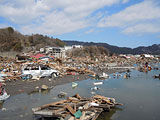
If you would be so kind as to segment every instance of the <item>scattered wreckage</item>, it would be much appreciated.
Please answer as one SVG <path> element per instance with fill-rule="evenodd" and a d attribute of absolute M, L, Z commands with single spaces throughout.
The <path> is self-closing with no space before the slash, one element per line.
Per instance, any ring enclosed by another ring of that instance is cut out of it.
<path fill-rule="evenodd" d="M 160 74 L 158 75 L 154 75 L 153 78 L 159 78 L 160 80 Z"/>
<path fill-rule="evenodd" d="M 5 88 L 4 88 L 2 83 L 0 83 L 0 101 L 3 101 L 9 98 L 11 96 L 8 94 L 7 93 L 5 90 Z"/>
<path fill-rule="evenodd" d="M 65 100 L 62 100 L 48 104 L 44 105 L 41 106 L 36 108 L 32 108 L 33 114 L 41 118 L 52 118 L 64 120 L 96 120 L 99 115 L 104 111 L 109 111 L 117 105 L 121 105 L 123 104 L 116 103 L 115 99 L 113 98 L 106 97 L 98 95 L 96 95 L 90 98 L 83 98 L 77 94 L 71 97 L 69 97 Z"/>
<path fill-rule="evenodd" d="M 9 93 L 8 95 L 6 91 L 4 91 L 3 94 L 0 95 L 0 101 L 4 101 L 10 97 Z"/>

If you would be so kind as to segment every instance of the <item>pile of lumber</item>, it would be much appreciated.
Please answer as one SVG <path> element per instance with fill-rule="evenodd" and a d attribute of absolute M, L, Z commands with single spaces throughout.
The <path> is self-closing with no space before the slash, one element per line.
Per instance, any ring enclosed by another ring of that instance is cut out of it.
<path fill-rule="evenodd" d="M 35 116 L 39 116 L 42 118 L 50 117 L 53 118 L 58 118 L 64 120 L 62 119 L 73 120 L 96 120 L 99 115 L 104 111 L 111 111 L 109 110 L 117 105 L 122 105 L 117 103 L 116 103 L 114 98 L 104 97 L 105 96 L 96 95 L 90 98 L 83 98 L 78 95 L 80 94 L 76 94 L 75 96 L 69 97 L 65 100 L 63 100 L 44 105 L 41 106 L 36 108 L 32 108 L 33 113 Z"/>
<path fill-rule="evenodd" d="M 9 81 L 13 81 L 21 79 L 20 74 L 21 76 L 21 64 L 17 63 L 13 60 L 11 60 L 9 59 L 4 61 L 0 60 L 0 72 L 2 79 L 3 77 L 4 82 Z"/>

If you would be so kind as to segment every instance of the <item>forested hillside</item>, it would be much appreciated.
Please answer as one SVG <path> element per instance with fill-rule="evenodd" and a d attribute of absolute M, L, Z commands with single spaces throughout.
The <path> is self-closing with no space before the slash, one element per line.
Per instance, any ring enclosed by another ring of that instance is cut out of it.
<path fill-rule="evenodd" d="M 24 50 L 26 50 L 24 49 L 30 47 L 34 46 L 37 49 L 41 48 L 39 47 L 50 46 L 61 46 L 61 47 L 65 45 L 65 43 L 59 39 L 57 38 L 51 38 L 47 36 L 44 36 L 39 34 L 35 34 L 28 36 L 30 35 L 24 35 L 16 31 L 11 27 L 6 28 L 0 29 L 0 50 L 1 52 L 12 51 L 20 52 Z"/>

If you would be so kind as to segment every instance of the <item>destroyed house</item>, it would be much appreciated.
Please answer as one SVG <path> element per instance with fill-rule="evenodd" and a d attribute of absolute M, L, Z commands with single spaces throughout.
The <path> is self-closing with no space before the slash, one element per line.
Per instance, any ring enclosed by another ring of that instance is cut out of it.
<path fill-rule="evenodd" d="M 57 58 L 64 58 L 65 56 L 65 49 L 61 47 L 51 47 L 47 46 L 46 45 L 45 50 L 46 53 L 51 55 Z"/>

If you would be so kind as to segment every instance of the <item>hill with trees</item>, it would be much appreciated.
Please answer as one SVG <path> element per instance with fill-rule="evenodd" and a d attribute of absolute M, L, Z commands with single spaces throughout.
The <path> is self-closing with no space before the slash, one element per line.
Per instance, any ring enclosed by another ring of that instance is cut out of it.
<path fill-rule="evenodd" d="M 9 28 L 4 28 L 0 29 L 0 52 L 5 52 L 12 51 L 21 52 L 26 50 L 26 48 L 31 48 L 33 47 L 37 49 L 37 50 L 42 47 L 47 46 L 55 46 L 55 47 L 59 46 L 61 47 L 65 45 L 65 43 L 59 39 L 57 38 L 51 38 L 47 36 L 44 36 L 39 34 L 35 34 L 28 36 L 30 35 L 24 35 L 16 31 L 11 27 L 7 27 Z"/>
<path fill-rule="evenodd" d="M 64 42 L 68 45 L 76 45 L 91 46 L 102 46 L 106 48 L 111 52 L 109 53 L 124 54 L 147 54 L 160 55 L 160 44 L 155 44 L 151 46 L 145 47 L 143 46 L 135 48 L 131 49 L 133 48 L 123 47 L 121 47 L 110 45 L 106 43 L 100 43 L 88 42 L 72 41 L 68 40 L 64 40 Z"/>
<path fill-rule="evenodd" d="M 38 49 L 45 46 L 62 47 L 65 45 L 78 45 L 89 46 L 93 46 L 89 48 L 86 47 L 83 52 L 86 54 L 93 55 L 94 52 L 95 54 L 100 53 L 102 51 L 108 53 L 105 51 L 107 51 L 112 54 L 112 53 L 121 54 L 145 54 L 143 53 L 159 55 L 160 53 L 160 44 L 155 44 L 151 46 L 145 47 L 143 46 L 135 48 L 121 47 L 110 45 L 106 43 L 102 43 L 86 42 L 72 41 L 66 40 L 68 41 L 63 41 L 57 38 L 54 38 L 38 34 L 26 35 L 24 35 L 15 30 L 11 27 L 6 27 L 8 28 L 4 28 L 0 29 L 0 52 L 8 52 L 12 51 L 19 52 L 24 52 L 33 48 L 40 50 Z M 94 46 L 104 46 L 102 47 L 92 47 Z M 77 53 L 81 56 L 81 54 L 82 52 Z M 96 51 L 98 52 L 95 52 Z"/>
<path fill-rule="evenodd" d="M 108 56 L 110 54 L 109 50 L 102 46 L 85 46 L 82 48 L 75 48 L 71 51 L 68 51 L 67 55 L 73 57 L 87 57 L 85 56 L 93 57 L 97 56 L 102 55 Z"/>

